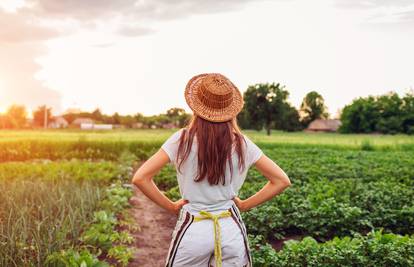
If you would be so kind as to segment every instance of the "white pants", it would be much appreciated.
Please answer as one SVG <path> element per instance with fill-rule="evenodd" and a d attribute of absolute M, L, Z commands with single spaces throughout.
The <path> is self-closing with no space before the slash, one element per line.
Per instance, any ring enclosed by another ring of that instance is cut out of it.
<path fill-rule="evenodd" d="M 183 208 L 180 212 L 175 228 L 172 234 L 172 240 L 170 244 L 165 267 L 207 267 L 216 266 L 214 255 L 214 234 L 213 221 L 209 219 L 198 221 L 194 221 L 194 216 Z M 236 205 L 233 205 L 229 210 L 232 216 L 219 219 L 221 231 L 222 267 L 252 267 L 252 262 L 250 249 L 247 237 L 246 229 Z M 218 214 L 219 212 L 211 213 Z"/>

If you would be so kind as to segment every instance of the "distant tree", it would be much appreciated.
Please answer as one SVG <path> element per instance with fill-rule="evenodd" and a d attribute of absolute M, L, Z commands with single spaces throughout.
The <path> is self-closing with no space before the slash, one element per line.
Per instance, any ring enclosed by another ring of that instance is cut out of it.
<path fill-rule="evenodd" d="M 0 129 L 8 128 L 8 119 L 6 114 L 0 114 Z"/>
<path fill-rule="evenodd" d="M 298 116 L 292 116 L 292 108 L 294 109 L 287 101 L 289 94 L 285 87 L 280 85 L 279 83 L 267 83 L 263 84 L 257 84 L 249 87 L 244 94 L 245 108 L 244 114 L 246 120 L 250 122 L 250 128 L 256 129 L 258 130 L 264 127 L 266 130 L 269 136 L 272 128 L 284 130 L 291 130 L 290 126 L 293 125 L 298 124 Z M 285 120 L 296 120 L 289 123 Z M 287 124 L 290 127 L 286 128 Z"/>
<path fill-rule="evenodd" d="M 285 112 L 284 110 L 283 120 L 279 120 L 276 125 L 276 128 L 281 129 L 288 131 L 297 131 L 302 129 L 303 128 L 300 122 L 300 118 L 298 110 L 293 107 L 289 105 L 286 105 Z"/>
<path fill-rule="evenodd" d="M 166 115 L 169 117 L 177 117 L 182 115 L 185 114 L 185 110 L 181 108 L 178 108 L 174 107 L 176 108 L 171 108 L 167 110 Z"/>
<path fill-rule="evenodd" d="M 121 122 L 121 116 L 117 113 L 119 112 L 115 112 L 112 116 L 112 123 L 115 124 L 120 124 Z"/>
<path fill-rule="evenodd" d="M 91 113 L 91 117 L 94 121 L 98 121 L 102 122 L 103 120 L 103 115 L 100 109 L 98 108 L 97 108 Z"/>
<path fill-rule="evenodd" d="M 342 123 L 339 129 L 340 132 L 347 133 L 367 133 L 372 132 L 376 130 L 376 126 L 380 118 L 380 114 L 376 103 L 376 99 L 372 96 L 365 98 L 360 98 L 356 99 L 350 104 L 344 107 L 342 111 L 340 119 Z"/>
<path fill-rule="evenodd" d="M 403 121 L 405 117 L 403 106 L 403 99 L 400 98 L 398 94 L 394 92 L 387 93 L 389 94 L 379 96 L 376 98 L 376 102 L 377 108 L 381 118 L 379 120 L 376 126 L 376 130 L 383 133 L 391 134 L 395 134 L 403 131 Z"/>
<path fill-rule="evenodd" d="M 128 128 L 132 128 L 133 125 L 136 121 L 135 117 L 131 115 L 127 115 L 125 116 L 121 116 L 120 119 L 120 124 L 121 124 L 127 127 Z"/>
<path fill-rule="evenodd" d="M 247 129 L 251 128 L 251 125 L 249 115 L 246 109 L 244 107 L 242 110 L 237 116 L 238 125 L 243 129 Z"/>
<path fill-rule="evenodd" d="M 341 114 L 341 118 L 342 124 L 339 130 L 345 133 L 362 133 L 379 132 L 387 134 L 404 133 L 414 133 L 414 97 L 413 93 L 407 93 L 402 99 L 396 92 L 391 92 L 387 94 L 379 96 L 370 96 L 368 97 L 355 99 L 351 104 L 345 106 Z"/>
<path fill-rule="evenodd" d="M 142 113 L 137 113 L 134 115 L 134 119 L 137 121 L 135 122 L 139 122 L 144 123 L 145 117 Z"/>
<path fill-rule="evenodd" d="M 22 128 L 25 126 L 26 122 L 27 114 L 26 109 L 24 106 L 18 105 L 13 105 L 8 108 L 8 109 L 6 113 L 6 124 L 8 128 Z"/>
<path fill-rule="evenodd" d="M 406 93 L 402 100 L 403 100 L 403 106 L 402 108 L 404 115 L 402 123 L 402 127 L 404 132 L 410 134 L 414 134 L 414 90 L 410 92 Z"/>
<path fill-rule="evenodd" d="M 52 108 L 47 108 L 46 105 L 41 105 L 43 106 L 39 106 L 35 111 L 33 111 L 33 124 L 39 127 L 43 127 L 45 122 L 45 113 L 46 115 L 46 121 L 49 123 L 51 121 L 52 117 Z"/>
<path fill-rule="evenodd" d="M 181 108 L 170 108 L 166 113 L 167 117 L 171 120 L 169 121 L 173 123 L 178 127 L 184 127 L 188 122 L 191 116 L 185 112 L 185 110 Z"/>
<path fill-rule="evenodd" d="M 315 91 L 310 91 L 304 98 L 300 108 L 301 117 L 301 121 L 304 127 L 307 127 L 310 123 L 311 122 L 316 119 L 326 119 L 329 117 L 329 113 L 327 111 L 323 97 L 317 92 Z"/>

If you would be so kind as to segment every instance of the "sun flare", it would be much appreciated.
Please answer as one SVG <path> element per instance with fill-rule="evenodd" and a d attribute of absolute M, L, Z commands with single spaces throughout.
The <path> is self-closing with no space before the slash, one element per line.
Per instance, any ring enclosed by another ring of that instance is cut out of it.
<path fill-rule="evenodd" d="M 0 3 L 0 7 L 9 12 L 12 12 L 17 11 L 15 10 L 24 6 L 25 2 L 24 0 L 2 0 Z"/>

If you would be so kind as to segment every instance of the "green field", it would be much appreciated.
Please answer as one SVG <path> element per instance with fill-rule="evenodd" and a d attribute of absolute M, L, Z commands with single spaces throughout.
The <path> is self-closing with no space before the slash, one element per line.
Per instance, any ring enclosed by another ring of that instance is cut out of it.
<path fill-rule="evenodd" d="M 243 131 L 262 148 L 265 153 L 284 169 L 292 181 L 292 185 L 283 194 L 260 206 L 242 215 L 248 229 L 253 250 L 255 266 L 414 266 L 414 138 L 407 136 L 357 135 L 290 133 L 274 132 L 270 137 L 261 132 Z M 123 130 L 95 132 L 74 130 L 58 131 L 0 131 L 0 189 L 3 193 L 0 197 L 0 266 L 69 266 L 68 262 L 75 262 L 72 266 L 80 266 L 82 260 L 88 266 L 98 266 L 107 262 L 120 265 L 126 264 L 133 254 L 127 244 L 132 241 L 127 232 L 120 232 L 118 225 L 123 224 L 128 198 L 132 193 L 120 183 L 130 182 L 132 163 L 144 160 L 154 152 L 176 130 Z M 173 199 L 179 198 L 174 168 L 167 166 L 154 180 Z M 240 193 L 242 199 L 254 194 L 267 180 L 252 168 Z"/>
<path fill-rule="evenodd" d="M 401 146 L 408 146 L 414 149 L 414 137 L 407 135 L 391 135 L 349 134 L 325 133 L 315 133 L 295 132 L 289 133 L 278 131 L 272 131 L 271 135 L 267 136 L 264 131 L 244 130 L 243 132 L 250 137 L 253 141 L 264 144 L 285 144 L 341 146 L 352 148 L 358 148 L 362 145 L 367 142 L 375 148 L 398 148 Z M 4 130 L 0 131 L 0 142 L 8 141 L 47 140 L 56 139 L 70 141 L 86 140 L 91 141 L 109 141 L 113 142 L 122 141 L 127 142 L 132 141 L 155 142 L 161 142 L 174 132 L 174 129 L 166 130 L 155 129 L 153 130 L 146 130 L 124 130 L 102 131 L 57 130 L 49 130 L 45 131 L 41 130 L 28 131 Z"/>

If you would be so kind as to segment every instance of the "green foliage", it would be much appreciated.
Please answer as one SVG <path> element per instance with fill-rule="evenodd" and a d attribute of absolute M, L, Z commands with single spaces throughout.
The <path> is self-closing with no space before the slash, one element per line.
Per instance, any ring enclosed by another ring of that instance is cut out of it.
<path fill-rule="evenodd" d="M 0 219 L 1 223 L 0 232 L 0 266 L 28 266 L 32 264 L 41 267 L 47 255 L 66 247 L 71 247 L 81 235 L 82 226 L 91 220 L 92 215 L 102 197 L 103 193 L 100 186 L 91 181 L 79 182 L 68 179 L 56 179 L 54 180 L 30 179 L 0 180 Z"/>
<path fill-rule="evenodd" d="M 167 166 L 162 169 L 161 170 L 154 178 L 154 181 L 160 189 L 165 191 L 177 185 L 176 172 L 175 168 L 170 164 L 167 165 Z"/>
<path fill-rule="evenodd" d="M 79 252 L 72 249 L 64 250 L 58 252 L 54 252 L 53 254 L 49 255 L 45 263 L 47 266 L 62 267 L 108 267 L 111 266 L 107 263 L 98 259 L 96 255 L 93 254 L 87 250 L 82 250 Z"/>
<path fill-rule="evenodd" d="M 410 133 L 410 129 L 414 124 L 414 95 L 411 93 L 407 93 L 402 99 L 397 93 L 391 92 L 387 94 L 379 96 L 371 96 L 364 98 L 355 99 L 352 103 L 344 107 L 341 116 L 342 125 L 339 130 L 344 133 L 363 133 L 378 132 L 387 134 L 406 133 Z"/>
<path fill-rule="evenodd" d="M 321 134 L 317 138 L 299 133 L 289 134 L 274 132 L 272 136 L 266 136 L 262 133 L 249 132 L 265 153 L 286 171 L 293 183 L 286 191 L 269 202 L 242 215 L 249 232 L 255 234 L 253 255 L 256 266 L 311 266 L 359 266 L 360 261 L 369 266 L 412 266 L 412 245 L 407 246 L 406 238 L 395 238 L 390 232 L 402 234 L 412 233 L 414 224 L 414 160 L 413 147 L 408 136 L 384 136 Z M 14 255 L 19 259 L 18 266 L 37 265 L 42 266 L 46 256 L 52 254 L 50 261 L 67 257 L 75 266 L 82 263 L 81 257 L 93 267 L 93 259 L 105 257 L 119 265 L 126 265 L 134 252 L 128 247 L 133 238 L 124 230 L 131 222 L 123 211 L 128 207 L 128 199 L 132 192 L 117 183 L 107 187 L 107 182 L 115 180 L 129 182 L 132 176 L 132 161 L 145 158 L 157 149 L 171 131 L 149 131 L 99 133 L 91 132 L 42 132 L 12 131 L 1 134 L 0 157 L 4 162 L 11 159 L 22 160 L 41 158 L 62 159 L 76 158 L 89 160 L 62 160 L 55 162 L 40 160 L 25 162 L 9 162 L 0 164 L 0 191 L 0 219 L 6 230 L 0 237 L 0 265 L 14 266 L 9 255 Z M 174 167 L 168 166 L 154 179 L 172 200 L 180 198 Z M 243 199 L 255 193 L 267 180 L 252 168 L 239 195 Z M 310 237 L 290 246 L 290 252 L 277 252 L 264 240 L 269 239 L 280 239 L 292 235 Z M 380 237 L 371 238 L 358 237 L 358 233 L 365 234 L 373 229 L 384 229 Z M 37 240 L 29 242 L 30 232 Z M 116 162 L 106 162 L 99 159 L 110 159 Z M 21 241 L 8 242 L 13 239 Z"/>
<path fill-rule="evenodd" d="M 0 118 L 0 128 L 14 129 L 18 129 L 22 128 L 26 126 L 26 122 L 27 112 L 25 107 L 20 105 L 11 105 L 7 110 L 5 115 L 1 115 Z"/>
<path fill-rule="evenodd" d="M 361 146 L 361 150 L 366 151 L 370 151 L 374 150 L 374 148 L 371 142 L 367 139 L 366 139 L 362 141 Z"/>
<path fill-rule="evenodd" d="M 123 187 L 119 183 L 113 185 L 107 189 L 105 198 L 102 202 L 103 209 L 95 212 L 93 221 L 84 232 L 80 238 L 83 244 L 85 245 L 96 254 L 100 254 L 101 251 L 109 257 L 114 259 L 122 266 L 126 266 L 133 255 L 134 249 L 128 247 L 133 241 L 133 237 L 126 231 L 121 231 L 117 230 L 123 222 L 118 219 L 115 213 L 123 210 L 130 206 L 129 205 L 128 201 L 132 194 L 131 190 Z"/>
<path fill-rule="evenodd" d="M 311 235 L 321 241 L 329 239 L 335 236 L 343 236 L 358 232 L 363 233 L 373 229 L 383 228 L 389 232 L 405 234 L 414 231 L 414 191 L 411 186 L 400 183 L 395 180 L 391 181 L 383 179 L 375 181 L 365 181 L 361 179 L 339 179 L 331 181 L 322 178 L 304 183 L 299 181 L 286 190 L 283 194 L 248 212 L 241 214 L 250 233 L 263 235 L 268 238 L 279 238 L 292 234 Z M 243 199 L 260 189 L 263 183 L 246 183 L 240 195 Z"/>
<path fill-rule="evenodd" d="M 385 234 L 380 230 L 370 232 L 365 236 L 357 234 L 352 237 L 348 237 L 340 238 L 336 237 L 329 241 L 324 243 L 319 243 L 311 237 L 305 237 L 300 241 L 290 240 L 284 243 L 283 249 L 277 252 L 273 250 L 270 245 L 266 243 L 263 237 L 249 235 L 252 251 L 254 266 L 278 266 L 282 267 L 287 266 L 291 267 L 310 266 L 377 266 L 412 266 L 414 263 L 414 235 L 407 235 L 403 236 L 392 234 Z"/>
<path fill-rule="evenodd" d="M 258 84 L 248 87 L 243 97 L 245 102 L 244 111 L 240 116 L 242 122 L 241 126 L 248 124 L 251 128 L 259 130 L 264 127 L 267 131 L 269 136 L 271 129 L 292 130 L 296 130 L 300 128 L 298 111 L 288 103 L 287 100 L 289 94 L 285 87 L 275 83 L 267 84 Z"/>
<path fill-rule="evenodd" d="M 49 181 L 52 183 L 53 181 L 60 182 L 57 180 L 86 181 L 94 181 L 102 184 L 107 183 L 111 180 L 116 179 L 123 176 L 124 172 L 120 167 L 118 163 L 106 161 L 98 161 L 94 162 L 90 161 L 84 161 L 76 159 L 69 160 L 54 161 L 46 160 L 36 160 L 28 162 L 9 162 L 0 164 L 0 181 L 25 180 L 29 178 L 41 182 Z"/>
<path fill-rule="evenodd" d="M 39 127 L 43 127 L 45 122 L 45 116 L 46 118 L 46 122 L 49 123 L 51 122 L 52 116 L 52 108 L 47 108 L 48 107 L 46 105 L 40 106 L 34 111 L 33 112 L 33 124 Z"/>
<path fill-rule="evenodd" d="M 110 249 L 113 244 L 124 246 L 132 241 L 132 237 L 126 232 L 117 230 L 121 225 L 125 227 L 126 220 L 121 220 L 114 216 L 129 206 L 128 199 L 133 194 L 130 190 L 121 186 L 119 182 L 130 179 L 132 171 L 131 164 L 136 157 L 128 153 L 119 152 L 119 162 L 91 161 L 82 161 L 75 159 L 68 161 L 51 162 L 50 160 L 39 160 L 28 162 L 9 162 L 0 164 L 0 223 L 0 266 L 44 266 L 47 258 L 50 266 L 109 266 L 95 259 L 103 250 L 100 246 Z M 118 254 L 114 252 L 114 256 L 118 257 L 120 262 L 125 262 L 128 256 L 127 249 L 123 254 L 121 250 Z M 105 189 L 109 181 L 120 181 Z M 84 239 L 90 241 L 89 244 L 79 242 Z M 91 245 L 94 241 L 96 246 Z"/>
<path fill-rule="evenodd" d="M 114 259 L 122 266 L 127 266 L 130 260 L 133 256 L 135 249 L 120 245 L 118 245 L 109 249 L 108 254 L 109 257 Z"/>
<path fill-rule="evenodd" d="M 176 187 L 173 187 L 165 193 L 167 197 L 174 201 L 176 201 L 180 199 L 181 197 L 181 195 L 179 191 L 179 187 L 178 186 L 174 186 Z"/>
<path fill-rule="evenodd" d="M 283 194 L 264 204 L 242 215 L 250 233 L 261 234 L 269 238 L 279 239 L 286 235 L 295 234 L 310 234 L 319 240 L 327 240 L 336 235 L 343 236 L 358 232 L 365 232 L 371 229 L 383 227 L 388 231 L 394 231 L 398 233 L 408 233 L 413 230 L 413 219 L 414 187 L 414 167 L 414 159 L 412 151 L 363 151 L 340 149 L 309 148 L 306 146 L 294 148 L 281 148 L 277 149 L 263 148 L 264 152 L 286 171 L 293 184 Z M 165 194 L 175 201 L 181 197 L 178 188 L 174 169 L 169 167 L 163 169 L 156 183 L 166 189 L 171 188 Z M 252 168 L 249 173 L 239 195 L 243 200 L 258 191 L 267 180 L 257 171 Z"/>
<path fill-rule="evenodd" d="M 100 159 L 116 161 L 126 151 L 133 154 L 140 159 L 145 159 L 159 148 L 162 142 L 150 142 L 134 141 L 126 142 L 114 140 L 108 141 L 97 141 L 89 140 L 86 138 L 78 137 L 78 140 L 74 141 L 70 140 L 60 140 L 56 139 L 48 140 L 31 140 L 2 142 L 0 146 L 0 162 L 13 161 L 24 161 L 32 159 L 47 159 L 54 160 L 75 158 L 80 159 L 96 160 Z"/>
<path fill-rule="evenodd" d="M 301 117 L 301 121 L 304 127 L 308 127 L 309 123 L 316 119 L 327 119 L 329 115 L 323 98 L 319 93 L 315 91 L 310 91 L 304 98 L 300 108 Z"/>

